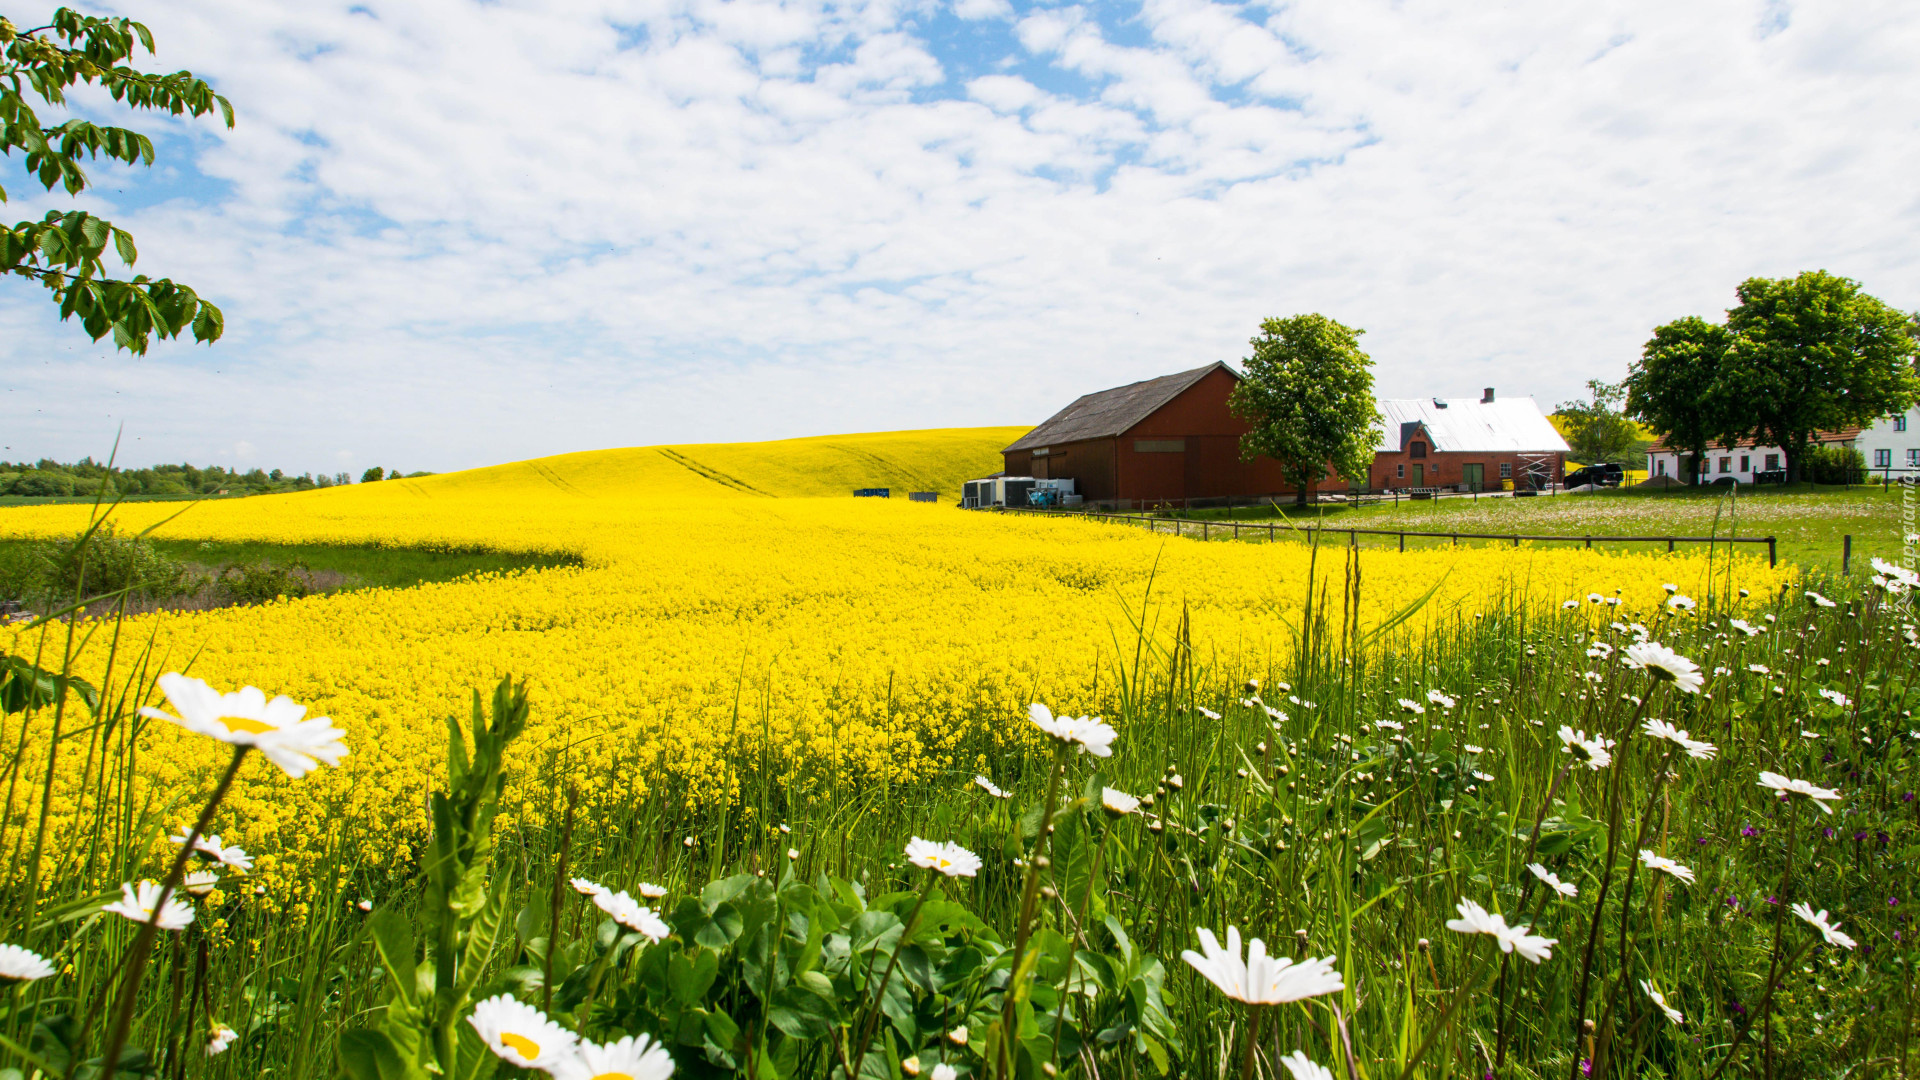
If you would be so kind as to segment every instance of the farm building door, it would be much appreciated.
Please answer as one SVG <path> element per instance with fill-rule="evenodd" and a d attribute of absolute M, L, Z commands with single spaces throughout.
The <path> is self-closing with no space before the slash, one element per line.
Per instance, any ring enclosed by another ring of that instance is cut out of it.
<path fill-rule="evenodd" d="M 1425 472 L 1423 463 L 1412 463 L 1412 486 L 1415 488 L 1425 486 Z"/>
<path fill-rule="evenodd" d="M 1463 480 L 1468 491 L 1475 492 L 1483 490 L 1484 472 L 1484 465 L 1480 463 L 1469 463 L 1463 465 Z"/>

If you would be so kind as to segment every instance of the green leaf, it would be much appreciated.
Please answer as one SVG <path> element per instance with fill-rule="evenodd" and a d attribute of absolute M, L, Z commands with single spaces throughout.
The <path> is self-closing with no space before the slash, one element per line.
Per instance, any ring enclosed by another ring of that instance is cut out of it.
<path fill-rule="evenodd" d="M 395 998 L 410 1005 L 413 1003 L 417 980 L 414 937 L 411 923 L 391 908 L 381 907 L 368 920 L 368 928 L 390 979 Z"/>
<path fill-rule="evenodd" d="M 684 1005 L 693 1006 L 700 1004 L 717 977 L 719 965 L 718 952 L 709 949 L 696 947 L 672 956 L 668 961 L 667 978 L 669 990 L 675 1000 Z"/>
<path fill-rule="evenodd" d="M 808 972 L 795 979 L 794 983 L 778 992 L 768 1013 L 769 1022 L 784 1034 L 800 1039 L 819 1039 L 829 1037 L 840 1022 L 840 1015 L 831 983 L 817 972 Z"/>
<path fill-rule="evenodd" d="M 353 1080 L 424 1080 L 427 1074 L 397 1048 L 384 1032 L 361 1029 L 343 1032 L 339 1038 L 337 1057 L 341 1072 Z"/>

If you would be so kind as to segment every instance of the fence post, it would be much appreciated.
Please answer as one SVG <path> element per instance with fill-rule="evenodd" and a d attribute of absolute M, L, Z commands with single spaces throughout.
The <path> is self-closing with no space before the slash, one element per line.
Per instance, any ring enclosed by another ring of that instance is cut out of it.
<path fill-rule="evenodd" d="M 1210 538 L 1209 523 L 1203 519 L 1202 523 L 1203 527 L 1203 542 Z"/>
<path fill-rule="evenodd" d="M 1402 530 L 1399 534 L 1399 551 L 1404 553 L 1405 547 L 1406 533 Z"/>
<path fill-rule="evenodd" d="M 1675 549 L 1674 544 L 1675 542 L 1673 537 L 1667 537 L 1667 549 L 1668 553 L 1673 553 Z"/>
<path fill-rule="evenodd" d="M 1843 575 L 1850 575 L 1850 562 L 1852 542 L 1851 534 L 1843 534 L 1843 541 L 1842 570 Z"/>
<path fill-rule="evenodd" d="M 1769 536 L 1767 539 L 1769 554 L 1769 567 L 1773 569 L 1776 565 L 1776 546 L 1775 537 Z"/>

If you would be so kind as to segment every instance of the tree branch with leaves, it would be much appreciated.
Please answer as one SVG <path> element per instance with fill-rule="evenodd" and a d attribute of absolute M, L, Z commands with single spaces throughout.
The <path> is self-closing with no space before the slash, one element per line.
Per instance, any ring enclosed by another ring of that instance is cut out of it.
<path fill-rule="evenodd" d="M 229 129 L 235 122 L 231 104 L 188 70 L 157 75 L 127 65 L 138 47 L 154 53 L 154 40 L 147 27 L 130 19 L 98 18 L 60 7 L 46 24 L 23 31 L 0 15 L 0 154 L 21 153 L 26 171 L 50 193 L 57 186 L 73 197 L 91 184 L 81 160 L 107 160 L 150 166 L 155 158 L 152 140 L 137 131 L 74 118 L 49 126 L 33 111 L 29 94 L 47 106 L 66 107 L 68 91 L 78 84 L 99 85 L 116 101 L 131 108 L 197 117 L 218 112 Z M 140 274 L 124 281 L 107 276 L 108 250 L 130 269 L 138 258 L 133 236 L 104 219 L 82 210 L 52 210 L 41 219 L 0 227 L 0 274 L 36 279 L 52 293 L 63 320 L 78 317 L 85 332 L 96 342 L 111 334 L 116 347 L 143 355 L 152 337 L 173 338 L 190 331 L 195 341 L 212 342 L 221 336 L 225 323 L 220 309 L 184 284 Z M 0 185 L 0 203 L 7 200 L 6 188 Z"/>

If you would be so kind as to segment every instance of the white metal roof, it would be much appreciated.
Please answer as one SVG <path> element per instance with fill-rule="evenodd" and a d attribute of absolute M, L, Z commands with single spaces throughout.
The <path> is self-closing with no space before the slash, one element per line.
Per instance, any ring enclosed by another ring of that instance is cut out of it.
<path fill-rule="evenodd" d="M 1479 398 L 1382 399 L 1377 404 L 1385 420 L 1381 452 L 1400 451 L 1404 433 L 1411 431 L 1416 423 L 1425 425 L 1437 452 L 1567 452 L 1570 448 L 1530 396 L 1484 401 Z"/>

